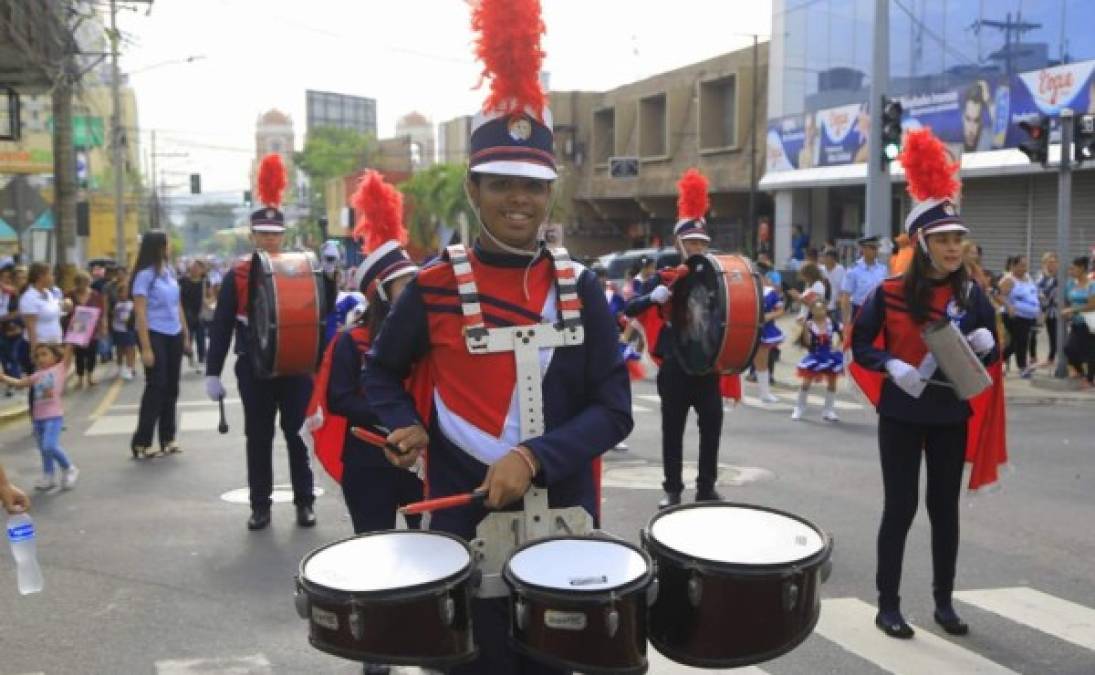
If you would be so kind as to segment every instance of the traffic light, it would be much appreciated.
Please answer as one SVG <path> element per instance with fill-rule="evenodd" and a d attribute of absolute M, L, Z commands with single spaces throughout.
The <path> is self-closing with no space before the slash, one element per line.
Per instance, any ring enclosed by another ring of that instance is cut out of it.
<path fill-rule="evenodd" d="M 902 138 L 902 126 L 903 106 L 899 100 L 883 97 L 882 102 L 881 144 L 883 157 L 883 168 L 887 166 L 888 162 L 895 160 L 900 153 Z"/>
<path fill-rule="evenodd" d="M 245 190 L 243 193 L 243 202 L 249 206 L 252 204 L 252 190 Z"/>
<path fill-rule="evenodd" d="M 1036 121 L 1023 121 L 1019 123 L 1020 128 L 1029 136 L 1028 140 L 1020 142 L 1019 149 L 1033 162 L 1039 162 L 1045 168 L 1048 163 L 1048 155 L 1050 131 L 1050 121 L 1048 117 L 1041 114 Z"/>
<path fill-rule="evenodd" d="M 1086 161 L 1095 160 L 1095 114 L 1086 114 L 1076 117 L 1074 135 L 1074 160 L 1078 165 Z"/>
<path fill-rule="evenodd" d="M 201 185 L 200 174 L 190 174 L 190 194 L 201 194 Z"/>

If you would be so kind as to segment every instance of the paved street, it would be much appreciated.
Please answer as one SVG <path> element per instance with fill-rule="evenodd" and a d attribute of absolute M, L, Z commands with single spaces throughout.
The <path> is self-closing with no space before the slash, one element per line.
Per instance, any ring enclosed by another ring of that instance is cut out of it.
<path fill-rule="evenodd" d="M 230 434 L 218 435 L 216 407 L 205 400 L 200 376 L 186 373 L 180 401 L 182 456 L 131 461 L 128 450 L 141 384 L 107 385 L 69 396 L 63 442 L 83 471 L 75 491 L 35 496 L 34 509 L 46 590 L 35 596 L 19 597 L 9 556 L 0 556 L 0 673 L 132 673 L 246 675 L 265 673 L 352 673 L 361 669 L 312 649 L 292 604 L 292 579 L 301 558 L 312 548 L 352 533 L 337 488 L 323 475 L 314 531 L 295 527 L 291 504 L 276 504 L 272 528 L 255 534 L 246 531 L 247 503 L 228 501 L 245 484 L 241 410 L 237 399 L 228 403 Z M 744 405 L 725 414 L 719 489 L 728 500 L 779 507 L 812 519 L 835 537 L 834 572 L 825 588 L 821 621 L 815 634 L 794 652 L 745 672 L 780 674 L 831 673 L 1095 673 L 1095 502 L 1091 416 L 1095 402 L 1010 406 L 1009 417 L 1013 471 L 1000 493 L 963 499 L 963 534 L 959 578 L 959 610 L 972 626 L 972 635 L 959 640 L 945 636 L 931 621 L 930 578 L 926 517 L 922 508 L 909 540 L 903 588 L 908 617 L 918 628 L 917 638 L 906 644 L 883 637 L 873 626 L 874 538 L 881 498 L 873 413 L 842 391 L 839 425 L 820 422 L 820 405 L 811 408 L 804 422 L 790 422 L 791 389 L 776 389 L 784 403 L 761 408 L 749 384 Z M 633 542 L 656 508 L 660 481 L 658 400 L 652 382 L 641 382 L 634 389 L 635 428 L 627 450 L 606 455 L 605 527 Z M 40 469 L 27 424 L 20 421 L 0 432 L 0 458 L 17 482 L 28 487 Z M 697 672 L 667 662 L 651 650 L 652 673 Z M 276 484 L 289 483 L 283 443 L 276 448 Z M 686 439 L 686 458 L 695 459 L 695 425 Z"/>

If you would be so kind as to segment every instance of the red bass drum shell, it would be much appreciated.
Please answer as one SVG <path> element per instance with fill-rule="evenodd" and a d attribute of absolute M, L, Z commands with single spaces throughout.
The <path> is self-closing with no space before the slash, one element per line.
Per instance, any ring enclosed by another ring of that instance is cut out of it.
<path fill-rule="evenodd" d="M 261 251 L 253 253 L 250 269 L 248 308 L 249 349 L 257 376 L 266 378 L 314 373 L 322 356 L 324 328 L 323 318 L 326 312 L 321 273 L 311 252 L 294 252 L 271 255 Z"/>

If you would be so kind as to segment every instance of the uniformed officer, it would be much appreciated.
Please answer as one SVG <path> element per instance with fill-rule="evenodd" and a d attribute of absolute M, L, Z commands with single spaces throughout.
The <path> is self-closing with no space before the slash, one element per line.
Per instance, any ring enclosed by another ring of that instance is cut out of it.
<path fill-rule="evenodd" d="M 264 529 L 270 522 L 273 480 L 272 457 L 275 418 L 280 414 L 280 423 L 288 448 L 297 522 L 302 528 L 315 526 L 313 483 L 307 448 L 300 435 L 312 389 L 312 375 L 295 375 L 261 379 L 256 376 L 248 349 L 247 305 L 250 264 L 250 255 L 236 261 L 223 278 L 211 327 L 211 338 L 206 367 L 206 392 L 212 400 L 223 399 L 226 392 L 220 377 L 229 346 L 235 333 L 236 374 L 244 410 L 248 477 L 252 513 L 247 524 L 250 530 Z M 284 168 L 277 154 L 265 157 L 260 168 L 258 184 L 259 199 L 267 206 L 250 214 L 252 240 L 256 248 L 272 255 L 280 252 L 285 233 L 284 216 L 278 207 L 285 182 Z"/>
<path fill-rule="evenodd" d="M 842 317 L 842 324 L 848 325 L 852 320 L 869 295 L 888 275 L 888 267 L 878 260 L 879 244 L 879 236 L 865 236 L 858 240 L 861 256 L 846 274 L 841 288 L 840 298 Z"/>
<path fill-rule="evenodd" d="M 704 375 L 687 374 L 677 360 L 673 332 L 668 321 L 659 332 L 653 351 L 662 361 L 657 377 L 657 387 L 661 402 L 662 426 L 663 488 L 666 494 L 659 503 L 659 508 L 680 504 L 683 487 L 682 476 L 683 437 L 689 408 L 696 408 L 700 438 L 696 501 L 720 500 L 721 496 L 714 488 L 723 415 L 718 373 L 714 372 Z M 677 247 L 683 259 L 707 253 L 710 241 L 703 217 L 708 205 L 707 181 L 693 168 L 687 172 L 678 185 L 681 191 L 679 212 L 680 218 L 674 229 Z M 672 315 L 668 308 L 672 293 L 671 271 L 663 273 L 664 281 L 645 294 L 634 297 L 625 307 L 627 316 L 636 316 L 645 311 L 661 311 L 664 317 Z"/>

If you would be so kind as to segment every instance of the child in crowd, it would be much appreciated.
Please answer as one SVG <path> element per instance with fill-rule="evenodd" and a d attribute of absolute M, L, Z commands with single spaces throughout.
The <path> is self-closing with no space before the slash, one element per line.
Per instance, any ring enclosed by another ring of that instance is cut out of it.
<path fill-rule="evenodd" d="M 51 490 L 58 486 L 53 464 L 56 460 L 61 469 L 60 487 L 67 490 L 74 487 L 79 473 L 78 468 L 69 460 L 59 443 L 63 422 L 62 394 L 65 388 L 66 370 L 62 345 L 41 343 L 36 346 L 33 356 L 36 369 L 31 375 L 20 378 L 13 378 L 5 374 L 0 377 L 7 385 L 18 387 L 32 387 L 34 396 L 32 411 L 33 428 L 43 462 L 43 477 L 33 486 L 39 490 Z"/>
<path fill-rule="evenodd" d="M 798 341 L 809 351 L 798 363 L 798 373 L 802 381 L 796 404 L 791 415 L 792 420 L 800 420 L 805 412 L 809 390 L 813 382 L 823 380 L 827 381 L 827 389 L 822 417 L 824 421 L 837 422 L 839 418 L 835 411 L 835 397 L 837 378 L 843 371 L 843 356 L 837 343 L 841 333 L 828 316 L 827 304 L 824 297 L 816 297 L 809 306 L 810 317 L 804 322 Z"/>
<path fill-rule="evenodd" d="M 117 288 L 115 297 L 111 307 L 111 321 L 112 339 L 117 352 L 120 378 L 127 381 L 132 380 L 134 376 L 135 359 L 137 339 L 131 320 L 134 305 L 128 284 L 123 284 Z"/>

